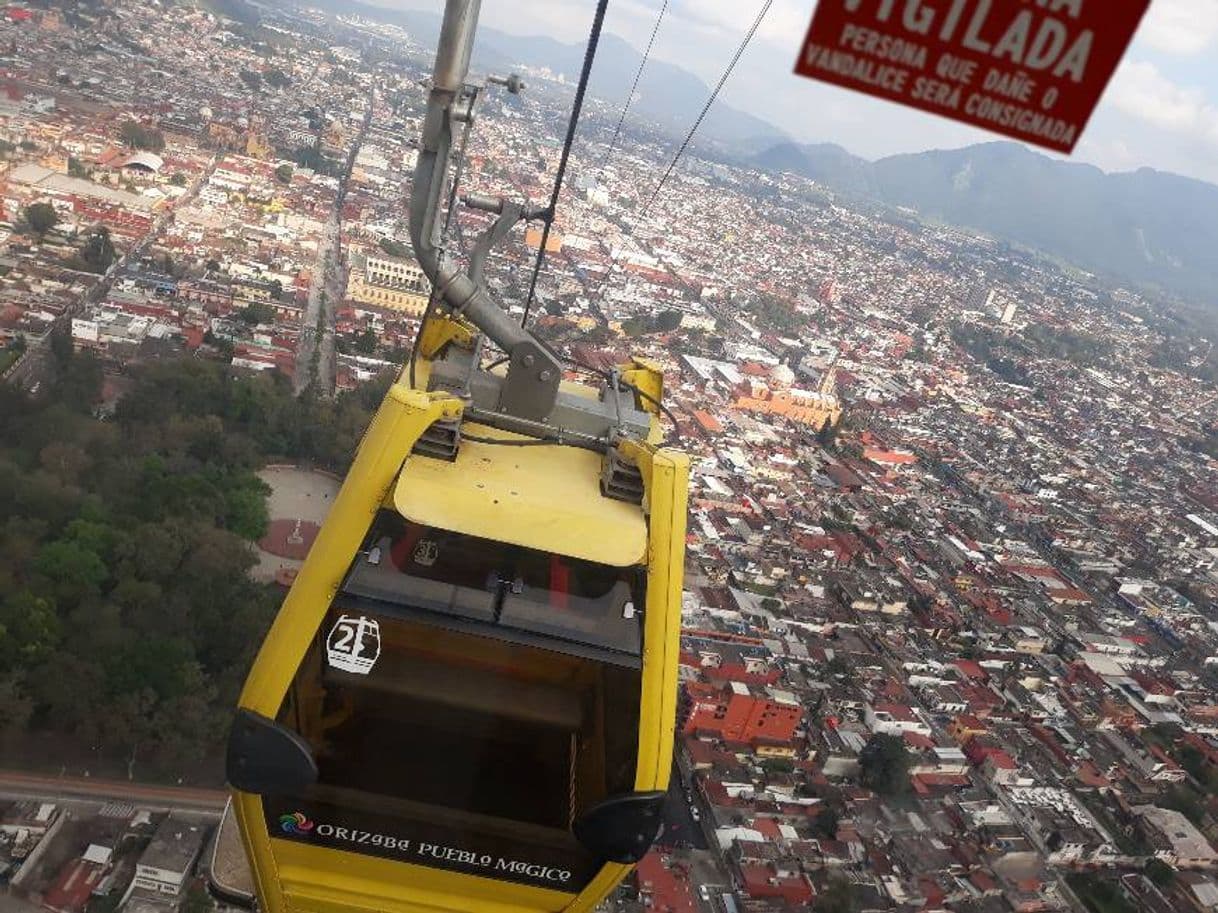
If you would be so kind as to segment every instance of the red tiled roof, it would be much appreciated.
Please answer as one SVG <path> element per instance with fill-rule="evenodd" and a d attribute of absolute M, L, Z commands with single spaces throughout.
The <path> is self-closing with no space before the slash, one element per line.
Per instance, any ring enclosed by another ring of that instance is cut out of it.
<path fill-rule="evenodd" d="M 730 743 L 752 745 L 791 745 L 802 717 L 802 708 L 734 692 L 728 688 L 721 689 L 693 684 L 686 687 L 696 706 L 683 730 L 688 733 L 714 735 Z"/>
<path fill-rule="evenodd" d="M 717 434 L 724 431 L 722 424 L 712 415 L 704 410 L 694 410 L 692 414 L 696 422 L 705 432 Z"/>
<path fill-rule="evenodd" d="M 974 660 L 963 660 L 956 660 L 954 664 L 960 671 L 964 675 L 968 678 L 984 681 L 989 678 L 988 673 Z"/>
<path fill-rule="evenodd" d="M 660 851 L 652 850 L 638 864 L 635 870 L 636 879 L 644 899 L 645 909 L 657 913 L 696 913 L 694 897 L 686 874 L 683 869 L 667 864 Z"/>
<path fill-rule="evenodd" d="M 102 878 L 103 870 L 101 866 L 78 858 L 65 865 L 55 882 L 45 895 L 44 906 L 65 913 L 76 913 L 83 910 L 91 895 L 92 890 Z"/>

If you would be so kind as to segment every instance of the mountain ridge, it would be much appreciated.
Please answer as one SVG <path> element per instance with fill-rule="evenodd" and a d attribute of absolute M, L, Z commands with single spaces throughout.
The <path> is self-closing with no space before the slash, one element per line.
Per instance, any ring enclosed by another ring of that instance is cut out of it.
<path fill-rule="evenodd" d="M 1054 159 L 1014 142 L 1000 141 L 889 156 L 871 162 L 834 143 L 801 144 L 768 122 L 718 101 L 698 133 L 703 147 L 766 172 L 790 172 L 811 178 L 836 191 L 918 211 L 921 215 L 1040 250 L 1108 278 L 1218 304 L 1218 185 L 1147 167 L 1109 174 L 1090 164 Z M 681 136 L 710 92 L 700 78 L 676 65 L 649 58 L 630 110 Z M 583 63 L 584 47 L 544 36 L 516 36 L 485 26 L 479 29 L 473 60 L 480 70 L 501 70 L 521 63 L 547 67 L 574 82 Z M 589 87 L 590 96 L 621 106 L 642 57 L 626 40 L 607 32 L 601 40 Z M 402 25 L 419 44 L 435 44 L 442 17 L 428 10 L 391 8 L 341 0 L 313 0 L 320 8 Z"/>
<path fill-rule="evenodd" d="M 710 94 L 710 89 L 699 77 L 678 66 L 652 57 L 648 59 L 630 111 L 648 116 L 678 136 L 683 135 Z M 484 71 L 504 69 L 520 63 L 546 67 L 574 83 L 582 68 L 585 50 L 584 43 L 569 44 L 544 35 L 517 36 L 480 24 L 472 58 L 474 68 Z M 611 104 L 622 105 L 643 55 L 620 36 L 605 32 L 601 36 L 588 90 L 591 96 Z M 765 120 L 718 101 L 701 124 L 698 137 L 721 144 L 738 155 L 745 154 L 744 142 L 751 140 L 774 142 L 790 139 L 786 133 Z M 426 10 L 382 7 L 366 3 L 337 0 L 316 0 L 312 5 L 333 13 L 356 14 L 406 28 L 413 40 L 425 46 L 434 45 L 439 35 L 441 14 Z"/>
<path fill-rule="evenodd" d="M 761 151 L 749 163 L 767 172 L 786 171 L 816 180 L 831 189 L 917 210 L 923 216 L 970 228 L 1055 255 L 1093 273 L 1132 284 L 1159 288 L 1212 303 L 1218 300 L 1218 185 L 1149 167 L 1111 174 L 1091 164 L 1054 159 L 1017 143 L 998 141 L 957 148 L 898 154 L 870 162 L 835 146 L 781 143 Z"/>

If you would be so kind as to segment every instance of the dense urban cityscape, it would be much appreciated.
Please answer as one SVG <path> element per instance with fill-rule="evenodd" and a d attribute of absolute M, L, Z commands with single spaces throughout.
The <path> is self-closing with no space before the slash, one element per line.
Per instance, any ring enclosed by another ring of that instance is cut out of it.
<path fill-rule="evenodd" d="M 694 146 L 658 197 L 651 196 L 674 140 L 641 120 L 615 135 L 618 107 L 589 99 L 538 285 L 534 329 L 579 364 L 608 369 L 633 353 L 661 365 L 679 444 L 693 459 L 681 645 L 677 764 L 664 833 L 609 903 L 618 911 L 725 913 L 776 911 L 1218 911 L 1218 359 L 1211 344 L 1150 293 L 1116 286 L 1042 254 L 841 196 L 805 177 L 758 171 Z M 10 4 L 0 15 L 0 370 L 8 387 L 35 401 L 61 389 L 67 363 L 99 365 L 102 380 L 84 411 L 109 422 L 147 373 L 185 361 L 246 377 L 276 376 L 288 394 L 335 409 L 406 363 L 431 290 L 412 255 L 406 211 L 433 47 L 396 25 L 319 9 L 266 6 L 250 19 L 243 3 Z M 0 577 L 0 707 L 26 707 L 0 724 L 4 767 L 32 766 L 27 779 L 0 773 L 0 910 L 196 912 L 251 900 L 218 841 L 223 777 L 129 748 L 36 765 L 19 744 L 47 736 L 36 662 L 65 647 L 70 617 L 37 630 L 16 621 L 33 599 L 28 578 L 6 566 Z M 544 201 L 556 166 L 572 90 L 567 78 L 521 61 L 522 93 L 487 84 L 462 162 L 461 193 Z M 246 537 L 262 543 L 251 572 L 269 590 L 290 580 L 325 514 L 342 465 L 342 447 L 297 467 L 257 467 L 268 506 Z M 530 225 L 491 253 L 486 282 L 514 314 L 523 311 L 541 231 Z M 491 216 L 457 204 L 449 243 L 464 252 Z M 47 446 L 36 459 L 53 476 L 74 456 Z M 39 571 L 68 548 L 61 537 L 28 559 Z M 72 560 L 106 554 L 74 532 Z M 0 491 L 17 491 L 4 462 Z"/>

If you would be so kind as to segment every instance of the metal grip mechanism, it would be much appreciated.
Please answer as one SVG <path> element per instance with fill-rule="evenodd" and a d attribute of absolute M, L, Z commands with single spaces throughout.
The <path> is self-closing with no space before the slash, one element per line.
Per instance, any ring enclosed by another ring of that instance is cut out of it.
<path fill-rule="evenodd" d="M 495 239 L 508 203 L 499 200 L 500 219 L 479 242 L 487 241 L 476 275 L 468 274 L 442 253 L 437 236 L 440 202 L 443 197 L 453 136 L 453 123 L 469 114 L 461 105 L 481 0 L 448 0 L 445 7 L 410 203 L 410 231 L 418 262 L 438 293 L 441 304 L 479 329 L 509 355 L 508 369 L 497 404 L 497 411 L 528 420 L 543 421 L 549 417 L 555 406 L 561 374 L 560 360 L 527 330 L 508 315 L 481 281 L 486 255 Z M 523 85 L 517 77 L 490 80 L 517 92 Z"/>

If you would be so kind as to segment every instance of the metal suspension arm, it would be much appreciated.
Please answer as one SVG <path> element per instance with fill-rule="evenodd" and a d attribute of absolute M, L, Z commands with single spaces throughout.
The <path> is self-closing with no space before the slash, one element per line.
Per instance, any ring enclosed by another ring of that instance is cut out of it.
<path fill-rule="evenodd" d="M 461 109 L 462 93 L 474 41 L 481 0 L 447 0 L 440 34 L 418 160 L 415 168 L 409 214 L 411 237 L 420 266 L 438 292 L 445 308 L 471 322 L 509 355 L 509 366 L 498 404 L 499 410 L 525 419 L 542 420 L 553 411 L 561 375 L 561 363 L 533 334 L 513 320 L 485 289 L 441 252 L 437 237 L 438 218 L 452 143 L 454 123 L 473 114 Z"/>

